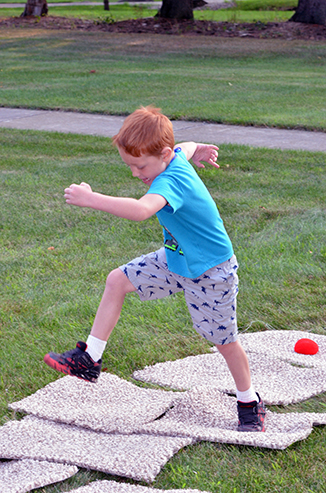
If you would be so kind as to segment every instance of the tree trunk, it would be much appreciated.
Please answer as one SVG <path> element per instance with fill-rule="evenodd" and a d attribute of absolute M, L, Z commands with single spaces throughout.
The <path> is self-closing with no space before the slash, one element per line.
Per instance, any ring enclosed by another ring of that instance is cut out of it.
<path fill-rule="evenodd" d="M 299 0 L 299 3 L 295 13 L 289 20 L 293 22 L 299 22 L 311 24 L 315 24 L 326 25 L 326 0 Z"/>
<path fill-rule="evenodd" d="M 183 20 L 181 19 L 193 20 L 193 0 L 163 0 L 162 5 L 156 16 L 164 18 L 172 19 Z"/>
<path fill-rule="evenodd" d="M 21 15 L 21 17 L 30 16 L 38 16 L 47 15 L 48 11 L 47 0 L 27 0 L 24 11 Z"/>
<path fill-rule="evenodd" d="M 104 0 L 104 9 L 105 11 L 109 11 L 110 9 L 109 4 L 109 0 Z"/>

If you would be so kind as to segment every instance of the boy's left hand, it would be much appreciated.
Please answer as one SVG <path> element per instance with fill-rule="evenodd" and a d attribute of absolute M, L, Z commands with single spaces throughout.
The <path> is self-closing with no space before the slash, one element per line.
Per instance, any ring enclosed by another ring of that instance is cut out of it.
<path fill-rule="evenodd" d="M 219 165 L 217 162 L 218 152 L 219 148 L 215 145 L 201 144 L 197 144 L 196 150 L 192 157 L 192 160 L 195 165 L 200 168 L 205 168 L 201 161 L 204 161 L 209 164 L 219 169 Z"/>

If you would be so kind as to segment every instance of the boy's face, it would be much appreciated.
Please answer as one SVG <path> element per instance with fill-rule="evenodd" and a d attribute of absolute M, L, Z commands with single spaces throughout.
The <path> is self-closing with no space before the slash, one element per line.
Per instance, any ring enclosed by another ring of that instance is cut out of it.
<path fill-rule="evenodd" d="M 127 165 L 130 169 L 133 176 L 139 178 L 145 184 L 149 186 L 151 185 L 154 179 L 166 169 L 173 155 L 173 151 L 169 148 L 164 148 L 162 152 L 159 156 L 154 156 L 145 154 L 139 157 L 135 157 L 127 153 L 122 149 L 118 148 L 120 155 L 122 159 Z"/>

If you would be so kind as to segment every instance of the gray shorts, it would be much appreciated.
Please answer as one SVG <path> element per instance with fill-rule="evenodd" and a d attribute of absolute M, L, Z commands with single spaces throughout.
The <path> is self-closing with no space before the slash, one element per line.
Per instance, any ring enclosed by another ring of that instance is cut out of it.
<path fill-rule="evenodd" d="M 141 300 L 148 300 L 159 299 L 183 291 L 195 330 L 204 338 L 218 345 L 228 344 L 237 340 L 236 300 L 238 290 L 237 262 L 235 254 L 228 260 L 210 269 L 194 280 L 175 274 L 168 269 L 164 247 L 157 251 L 141 256 L 122 266 L 120 268 L 137 290 Z"/>

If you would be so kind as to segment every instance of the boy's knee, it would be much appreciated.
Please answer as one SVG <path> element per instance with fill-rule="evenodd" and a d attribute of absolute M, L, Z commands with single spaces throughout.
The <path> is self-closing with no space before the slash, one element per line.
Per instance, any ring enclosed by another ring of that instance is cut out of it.
<path fill-rule="evenodd" d="M 106 287 L 108 288 L 113 287 L 118 288 L 119 286 L 123 286 L 125 275 L 121 272 L 122 271 L 118 268 L 110 272 L 107 277 L 106 282 Z"/>
<path fill-rule="evenodd" d="M 237 349 L 238 349 L 240 344 L 238 340 L 229 343 L 224 345 L 220 345 L 216 344 L 216 347 L 218 350 L 222 355 L 226 355 L 231 353 Z"/>
<path fill-rule="evenodd" d="M 120 269 L 121 268 L 117 268 L 112 271 L 111 271 L 107 277 L 106 284 L 106 289 L 108 290 L 112 290 L 127 293 L 135 290 L 134 286 L 132 284 L 126 276 Z"/>

